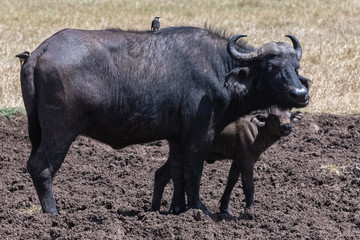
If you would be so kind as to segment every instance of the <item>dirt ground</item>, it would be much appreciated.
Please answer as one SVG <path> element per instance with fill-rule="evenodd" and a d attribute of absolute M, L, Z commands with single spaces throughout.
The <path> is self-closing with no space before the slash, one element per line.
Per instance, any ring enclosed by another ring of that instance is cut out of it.
<path fill-rule="evenodd" d="M 40 213 L 39 201 L 26 168 L 26 164 L 30 151 L 25 115 L 17 115 L 13 118 L 0 117 L 0 239 L 360 239 L 360 179 L 355 176 L 351 170 L 355 162 L 360 162 L 360 115 L 339 116 L 335 115 L 316 115 L 306 114 L 304 119 L 294 127 L 293 133 L 272 147 L 261 156 L 255 171 L 255 218 L 251 220 L 242 219 L 242 215 L 245 204 L 240 182 L 234 189 L 229 207 L 233 214 L 232 218 L 218 213 L 219 201 L 225 186 L 230 161 L 215 162 L 214 164 L 205 164 L 201 187 L 201 198 L 213 214 L 205 215 L 197 210 L 190 210 L 177 216 L 167 214 L 172 194 L 172 184 L 166 187 L 160 213 L 150 211 L 155 170 L 165 162 L 168 152 L 167 142 L 162 141 L 141 145 L 134 145 L 119 151 L 85 137 L 79 137 L 73 144 L 60 170 L 56 175 L 54 184 L 56 199 L 60 214 L 55 216 Z"/>

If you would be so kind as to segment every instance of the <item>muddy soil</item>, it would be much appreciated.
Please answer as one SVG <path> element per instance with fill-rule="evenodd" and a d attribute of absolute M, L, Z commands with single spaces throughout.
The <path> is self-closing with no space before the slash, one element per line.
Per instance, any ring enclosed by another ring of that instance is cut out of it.
<path fill-rule="evenodd" d="M 168 184 L 165 191 L 160 213 L 150 211 L 155 170 L 165 162 L 168 154 L 168 144 L 164 141 L 130 146 L 121 150 L 114 150 L 108 146 L 85 137 L 78 137 L 71 147 L 64 163 L 55 178 L 54 185 L 57 203 L 60 215 L 52 215 L 42 214 L 37 196 L 26 168 L 26 164 L 30 151 L 30 145 L 27 132 L 26 115 L 17 115 L 12 118 L 0 117 L 0 239 L 360 239 L 360 179 L 353 174 L 352 169 L 355 162 L 360 163 L 360 115 L 339 116 L 335 115 L 316 115 L 306 114 L 304 119 L 294 127 L 293 133 L 272 147 L 261 156 L 255 170 L 255 219 L 245 220 L 242 216 L 245 203 L 240 181 L 234 189 L 229 207 L 234 216 L 228 216 L 219 213 L 219 201 L 225 186 L 231 161 L 223 161 L 205 165 L 201 185 L 201 196 L 203 201 L 212 212 L 209 216 L 197 210 L 190 210 L 178 216 L 167 214 L 172 197 L 172 184 Z"/>

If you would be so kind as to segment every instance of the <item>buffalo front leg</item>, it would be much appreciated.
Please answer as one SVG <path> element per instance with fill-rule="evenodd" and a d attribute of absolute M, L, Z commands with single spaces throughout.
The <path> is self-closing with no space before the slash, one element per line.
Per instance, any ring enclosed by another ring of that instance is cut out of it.
<path fill-rule="evenodd" d="M 209 212 L 205 206 L 201 202 L 199 193 L 200 189 L 200 184 L 204 161 L 210 149 L 214 137 L 215 129 L 215 117 L 213 116 L 215 104 L 210 96 L 204 94 L 200 99 L 198 94 L 193 95 L 194 100 L 199 100 L 198 104 L 190 107 L 187 111 L 196 110 L 185 125 L 187 127 L 182 135 L 183 152 L 182 159 L 183 160 L 178 162 L 182 165 L 182 169 L 179 167 L 172 167 L 171 171 L 181 169 L 183 173 L 183 181 L 185 184 L 185 191 L 187 195 L 188 204 L 188 208 L 201 209 L 204 213 L 209 214 Z M 174 190 L 177 188 L 177 183 L 174 175 L 173 174 Z M 172 164 L 176 162 L 171 159 Z"/>
<path fill-rule="evenodd" d="M 183 158 L 183 154 L 184 150 L 182 145 L 173 142 L 169 142 L 169 147 L 170 149 L 168 163 L 170 163 L 170 171 L 171 177 L 173 181 L 174 187 L 172 202 L 170 208 L 170 212 L 174 214 L 179 214 L 186 211 L 185 190 L 184 171 Z M 170 173 L 165 168 L 162 170 L 166 170 L 166 174 Z"/>
<path fill-rule="evenodd" d="M 172 175 L 174 180 L 174 195 L 172 203 L 170 208 L 170 212 L 178 214 L 186 210 L 184 195 L 184 181 L 183 174 L 184 176 L 183 165 L 178 164 L 181 160 L 171 153 L 169 158 L 166 163 L 157 170 L 155 174 L 154 190 L 153 195 L 152 206 L 152 210 L 156 211 L 160 209 L 161 200 L 163 193 L 165 187 L 170 180 Z M 204 205 L 202 204 L 198 194 L 196 199 L 196 194 L 194 194 L 195 198 L 193 201 L 195 203 L 191 205 L 191 199 L 189 206 L 191 208 L 195 208 L 202 209 L 205 213 L 209 213 Z M 195 177 L 198 177 L 198 181 L 196 181 L 196 184 L 200 185 L 200 180 L 202 169 L 202 163 L 198 169 L 200 169 L 200 173 Z M 189 180 L 192 177 L 188 177 Z M 172 170 L 171 168 L 175 168 Z M 174 172 L 174 174 L 171 173 Z M 199 191 L 199 189 L 196 190 Z"/>
<path fill-rule="evenodd" d="M 204 160 L 208 152 L 209 146 L 206 146 L 201 149 L 197 149 L 197 151 L 193 151 L 187 152 L 186 156 L 184 160 L 184 173 L 185 187 L 185 191 L 187 195 L 188 204 L 188 208 L 201 209 L 204 213 L 209 215 L 211 213 L 202 202 L 199 195 L 200 189 L 200 184 L 203 168 Z"/>
<path fill-rule="evenodd" d="M 151 206 L 152 211 L 158 211 L 160 210 L 161 200 L 163 195 L 164 189 L 169 181 L 171 180 L 171 165 L 170 158 L 169 158 L 164 165 L 159 168 L 155 173 L 154 189 L 153 193 L 152 204 L 152 208 Z"/>
<path fill-rule="evenodd" d="M 233 160 L 228 176 L 227 181 L 226 187 L 224 192 L 221 198 L 220 203 L 220 212 L 225 213 L 231 215 L 230 210 L 229 212 L 228 205 L 230 200 L 230 196 L 232 191 L 238 180 L 240 175 L 240 169 L 235 160 Z"/>

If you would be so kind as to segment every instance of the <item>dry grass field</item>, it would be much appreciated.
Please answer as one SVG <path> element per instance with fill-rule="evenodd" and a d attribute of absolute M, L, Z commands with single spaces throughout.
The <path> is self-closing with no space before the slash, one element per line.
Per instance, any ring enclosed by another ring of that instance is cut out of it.
<path fill-rule="evenodd" d="M 19 61 L 13 56 L 25 50 L 33 51 L 41 42 L 56 32 L 64 28 L 101 29 L 109 27 L 138 30 L 149 29 L 151 21 L 154 16 L 160 16 L 162 21 L 162 27 L 184 25 L 203 26 L 205 22 L 217 28 L 227 29 L 231 33 L 248 34 L 247 42 L 257 47 L 268 41 L 290 41 L 283 36 L 289 33 L 295 35 L 303 45 L 304 51 L 302 62 L 301 74 L 311 79 L 312 83 L 311 95 L 312 101 L 305 111 L 313 113 L 330 113 L 341 114 L 360 113 L 360 1 L 356 0 L 304 0 L 300 1 L 296 0 L 230 0 L 216 1 L 194 0 L 182 1 L 160 0 L 155 1 L 143 0 L 134 1 L 130 0 L 60 0 L 56 1 L 38 0 L 1 0 L 0 19 L 0 108 L 15 107 L 22 107 L 22 101 L 19 80 Z"/>

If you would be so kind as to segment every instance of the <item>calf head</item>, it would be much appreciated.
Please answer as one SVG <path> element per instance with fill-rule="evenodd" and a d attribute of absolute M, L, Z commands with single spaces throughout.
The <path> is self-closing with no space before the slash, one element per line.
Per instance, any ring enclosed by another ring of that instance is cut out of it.
<path fill-rule="evenodd" d="M 272 42 L 264 44 L 258 49 L 252 52 L 244 53 L 237 50 L 235 46 L 236 41 L 246 35 L 236 35 L 230 39 L 227 46 L 228 51 L 232 58 L 243 63 L 244 67 L 235 68 L 227 75 L 225 85 L 227 88 L 241 96 L 247 95 L 249 91 L 253 91 L 253 95 L 259 96 L 256 100 L 259 108 L 268 107 L 271 105 L 277 105 L 285 109 L 289 109 L 294 107 L 299 108 L 307 106 L 310 98 L 308 93 L 309 85 L 309 80 L 299 75 L 298 70 L 300 66 L 299 62 L 302 56 L 302 48 L 298 40 L 293 35 L 286 35 L 293 42 L 293 47 L 286 43 L 282 42 Z"/>
<path fill-rule="evenodd" d="M 267 116 L 265 115 L 257 115 L 250 120 L 255 123 L 258 127 L 265 127 L 268 132 L 272 135 L 277 137 L 288 136 L 292 131 L 292 127 L 291 123 L 295 123 L 299 122 L 302 118 L 303 117 L 303 113 L 299 111 L 293 112 L 288 111 L 290 110 L 284 110 L 280 109 L 277 107 L 272 107 L 269 112 Z"/>

